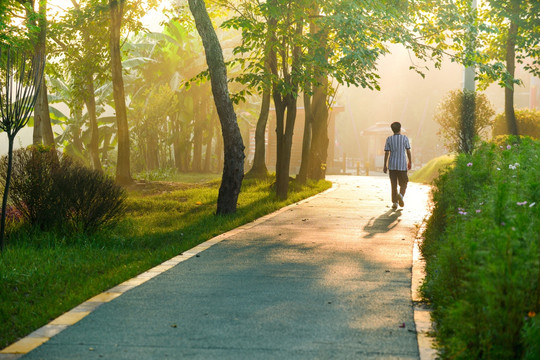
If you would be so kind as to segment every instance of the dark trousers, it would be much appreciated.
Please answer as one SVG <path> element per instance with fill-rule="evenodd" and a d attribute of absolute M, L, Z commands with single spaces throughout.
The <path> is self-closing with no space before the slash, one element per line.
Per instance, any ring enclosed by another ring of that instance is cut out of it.
<path fill-rule="evenodd" d="M 400 190 L 399 192 L 404 196 L 406 191 L 408 180 L 407 171 L 389 170 L 389 175 L 391 183 L 392 197 L 392 203 L 398 203 L 398 193 L 397 186 L 399 181 Z"/>

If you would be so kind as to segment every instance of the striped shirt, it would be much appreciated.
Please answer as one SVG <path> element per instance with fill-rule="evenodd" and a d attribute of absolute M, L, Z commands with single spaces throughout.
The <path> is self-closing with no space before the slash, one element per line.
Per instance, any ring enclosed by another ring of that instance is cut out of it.
<path fill-rule="evenodd" d="M 398 134 L 394 134 L 386 139 L 386 142 L 384 150 L 386 151 L 390 151 L 390 154 L 388 162 L 388 170 L 394 170 L 407 171 L 407 166 L 406 149 L 410 149 L 410 145 L 409 140 L 405 135 Z"/>

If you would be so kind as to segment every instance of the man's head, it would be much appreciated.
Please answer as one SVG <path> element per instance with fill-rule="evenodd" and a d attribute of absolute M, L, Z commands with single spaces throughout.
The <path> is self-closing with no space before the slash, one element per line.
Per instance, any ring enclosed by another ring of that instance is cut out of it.
<path fill-rule="evenodd" d="M 395 134 L 399 133 L 401 129 L 401 124 L 398 122 L 394 122 L 391 124 L 391 128 L 394 133 Z"/>

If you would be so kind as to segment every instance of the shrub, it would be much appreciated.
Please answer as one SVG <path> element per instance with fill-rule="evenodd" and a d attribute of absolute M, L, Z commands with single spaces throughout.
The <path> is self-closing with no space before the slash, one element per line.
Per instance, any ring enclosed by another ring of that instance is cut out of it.
<path fill-rule="evenodd" d="M 438 135 L 442 138 L 447 149 L 451 151 L 460 152 L 470 152 L 474 147 L 474 143 L 475 137 L 479 137 L 485 129 L 491 126 L 493 116 L 495 113 L 490 102 L 484 94 L 469 91 L 457 90 L 449 92 L 442 102 L 438 105 L 434 120 L 441 126 Z M 474 118 L 471 110 L 474 106 Z"/>
<path fill-rule="evenodd" d="M 519 109 L 515 111 L 516 118 L 519 134 L 532 137 L 540 140 L 540 110 Z M 495 117 L 492 131 L 493 137 L 508 134 L 507 124 L 506 121 L 505 114 L 501 113 Z"/>
<path fill-rule="evenodd" d="M 115 223 L 124 211 L 125 191 L 110 178 L 73 161 L 70 157 L 58 153 L 54 150 L 41 147 L 28 147 L 14 152 L 14 162 L 10 194 L 10 200 L 13 205 L 21 214 L 23 219 L 42 230 L 57 228 L 87 232 L 92 232 L 104 226 Z M 1 162 L 2 180 L 5 183 L 5 170 L 7 166 L 7 159 Z"/>
<path fill-rule="evenodd" d="M 437 324 L 436 336 L 442 358 L 469 359 L 503 359 L 536 358 L 538 351 L 536 343 L 540 333 L 537 321 L 525 320 L 533 314 L 538 313 L 540 305 L 540 204 L 536 204 L 540 198 L 540 142 L 524 137 L 518 145 L 516 138 L 508 137 L 505 144 L 484 143 L 471 155 L 462 154 L 458 157 L 454 168 L 449 168 L 436 182 L 436 187 L 433 193 L 434 209 L 426 230 L 422 252 L 426 261 L 426 278 L 422 288 L 424 295 L 433 304 L 433 317 Z"/>

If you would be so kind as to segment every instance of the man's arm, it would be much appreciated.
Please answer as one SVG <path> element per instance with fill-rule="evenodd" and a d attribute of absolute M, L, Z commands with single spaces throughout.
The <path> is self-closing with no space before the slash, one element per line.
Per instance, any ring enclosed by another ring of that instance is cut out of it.
<path fill-rule="evenodd" d="M 387 162 L 389 157 L 390 151 L 385 151 L 384 163 L 383 170 L 384 173 L 387 173 L 388 168 L 387 167 Z"/>
<path fill-rule="evenodd" d="M 410 149 L 406 149 L 406 151 L 408 159 L 408 167 L 407 165 L 408 170 L 410 170 L 412 165 L 412 157 Z"/>

